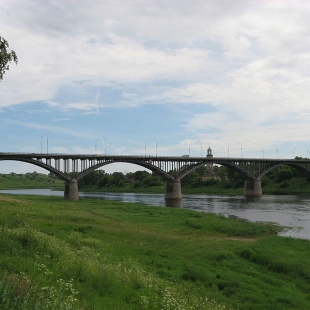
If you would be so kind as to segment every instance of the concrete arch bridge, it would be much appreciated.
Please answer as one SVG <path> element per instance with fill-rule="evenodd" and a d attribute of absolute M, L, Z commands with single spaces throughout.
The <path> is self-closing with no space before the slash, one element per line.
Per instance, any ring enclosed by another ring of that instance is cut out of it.
<path fill-rule="evenodd" d="M 199 167 L 206 165 L 212 165 L 216 164 L 225 166 L 233 169 L 243 176 L 244 180 L 244 195 L 250 197 L 257 197 L 262 196 L 261 177 L 273 169 L 284 164 L 294 167 L 310 175 L 310 159 L 269 159 L 247 158 L 228 158 L 208 156 L 204 157 L 170 156 L 146 156 L 124 155 L 98 155 L 92 154 L 88 155 L 66 154 L 18 153 L 0 153 L 0 161 L 17 161 L 29 163 L 43 168 L 56 175 L 65 182 L 64 199 L 78 200 L 78 181 L 89 173 L 103 166 L 114 163 L 128 163 L 135 164 L 148 169 L 160 176 L 166 181 L 165 198 L 166 202 L 182 200 L 181 183 L 182 178 Z"/>

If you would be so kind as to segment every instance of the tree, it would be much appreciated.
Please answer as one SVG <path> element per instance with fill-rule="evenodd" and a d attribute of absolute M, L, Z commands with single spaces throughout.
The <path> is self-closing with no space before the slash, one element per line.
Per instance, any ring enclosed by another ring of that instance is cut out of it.
<path fill-rule="evenodd" d="M 18 59 L 16 54 L 15 51 L 9 49 L 9 45 L 7 41 L 3 38 L 0 35 L 0 81 L 3 80 L 3 76 L 5 72 L 5 71 L 9 70 L 9 65 L 13 60 L 16 64 L 18 63 Z"/>
<path fill-rule="evenodd" d="M 137 181 L 142 181 L 142 180 L 150 175 L 148 172 L 143 170 L 144 171 L 136 171 L 134 174 L 134 180 Z"/>
<path fill-rule="evenodd" d="M 277 182 L 281 182 L 285 180 L 288 180 L 294 177 L 294 172 L 292 168 L 290 167 L 285 166 L 281 166 L 279 170 L 276 172 L 275 177 L 275 181 Z"/>

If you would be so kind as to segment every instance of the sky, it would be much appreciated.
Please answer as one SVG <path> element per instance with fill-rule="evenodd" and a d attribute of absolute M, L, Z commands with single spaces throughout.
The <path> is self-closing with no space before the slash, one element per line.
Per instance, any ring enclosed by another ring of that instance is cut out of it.
<path fill-rule="evenodd" d="M 18 65 L 12 64 L 0 84 L 0 152 L 35 152 L 90 154 L 181 156 L 205 156 L 209 145 L 215 157 L 282 158 L 309 157 L 310 145 L 309 129 L 310 109 L 310 2 L 298 0 L 152 0 L 0 0 L 0 35 L 8 41 L 10 48 L 18 55 Z M 29 171 L 34 168 L 17 163 L 2 163 L 0 165 L 0 173 Z M 124 165 L 114 169 L 126 171 L 138 169 Z"/>

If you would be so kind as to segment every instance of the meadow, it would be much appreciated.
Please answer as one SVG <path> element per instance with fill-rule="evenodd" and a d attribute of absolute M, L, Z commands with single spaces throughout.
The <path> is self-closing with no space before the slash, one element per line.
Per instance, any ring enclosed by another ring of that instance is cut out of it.
<path fill-rule="evenodd" d="M 22 196 L 1 195 L 0 200 L 0 309 L 172 309 L 310 309 L 310 267 L 309 263 L 310 241 L 280 237 L 276 234 L 281 228 L 271 225 L 249 222 L 187 210 L 162 207 L 148 207 L 135 204 L 89 199 L 77 201 L 67 201 L 60 197 Z"/>
<path fill-rule="evenodd" d="M 9 174 L 0 174 L 0 189 L 6 189 L 10 190 L 21 189 L 55 189 L 64 190 L 64 182 L 53 175 L 40 174 L 36 172 L 31 172 L 24 174 L 17 174 L 13 172 Z"/>

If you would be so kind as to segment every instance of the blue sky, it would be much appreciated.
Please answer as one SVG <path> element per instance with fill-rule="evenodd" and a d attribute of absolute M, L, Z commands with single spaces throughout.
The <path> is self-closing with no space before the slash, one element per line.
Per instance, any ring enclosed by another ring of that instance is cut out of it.
<path fill-rule="evenodd" d="M 74 153 L 142 154 L 179 155 L 204 156 L 210 145 L 215 156 L 271 157 L 288 158 L 295 156 L 308 157 L 310 148 L 309 128 L 310 104 L 310 1 L 271 0 L 267 1 L 235 0 L 204 1 L 196 0 L 110 0 L 47 0 L 43 2 L 39 0 L 0 0 L 0 33 L 18 55 L 19 65 L 12 64 L 0 84 L 0 152 L 45 152 L 48 144 L 49 152 Z M 26 172 L 34 168 L 30 165 L 0 163 L 1 172 Z M 112 169 L 124 171 L 137 169 L 126 165 Z"/>

